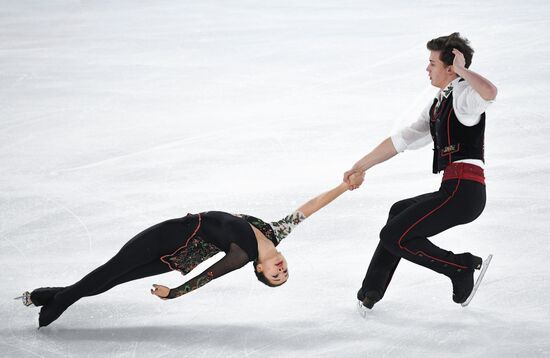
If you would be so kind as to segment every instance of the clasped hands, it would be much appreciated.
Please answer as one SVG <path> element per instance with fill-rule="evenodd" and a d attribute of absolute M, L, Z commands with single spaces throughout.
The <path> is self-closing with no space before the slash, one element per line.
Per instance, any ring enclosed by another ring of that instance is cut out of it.
<path fill-rule="evenodd" d="M 348 189 L 350 190 L 354 190 L 358 188 L 362 185 L 365 176 L 365 172 L 357 169 L 352 168 L 344 173 L 344 176 L 343 181 L 348 185 Z"/>

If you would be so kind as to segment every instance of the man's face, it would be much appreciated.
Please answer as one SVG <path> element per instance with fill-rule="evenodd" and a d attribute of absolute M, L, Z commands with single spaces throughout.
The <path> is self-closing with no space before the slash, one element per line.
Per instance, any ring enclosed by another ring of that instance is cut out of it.
<path fill-rule="evenodd" d="M 455 76 L 452 70 L 452 66 L 446 66 L 440 59 L 441 51 L 430 51 L 429 63 L 426 69 L 429 75 L 430 80 L 432 85 L 439 88 L 443 89 L 447 84 L 453 80 Z"/>

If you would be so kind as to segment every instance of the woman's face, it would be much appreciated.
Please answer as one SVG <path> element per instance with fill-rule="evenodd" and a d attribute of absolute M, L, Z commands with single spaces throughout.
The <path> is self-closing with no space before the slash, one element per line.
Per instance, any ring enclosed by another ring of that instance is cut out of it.
<path fill-rule="evenodd" d="M 280 285 L 286 282 L 289 276 L 288 271 L 288 267 L 287 262 L 283 255 L 278 251 L 277 254 L 271 258 L 257 264 L 257 271 L 263 273 L 266 278 L 271 284 L 276 285 Z"/>

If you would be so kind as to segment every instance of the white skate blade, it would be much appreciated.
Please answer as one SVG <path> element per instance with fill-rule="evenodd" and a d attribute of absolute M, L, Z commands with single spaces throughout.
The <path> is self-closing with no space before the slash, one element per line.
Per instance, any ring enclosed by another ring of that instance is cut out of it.
<path fill-rule="evenodd" d="M 29 306 L 33 304 L 30 298 L 30 294 L 27 290 L 27 292 L 25 292 L 20 296 L 13 298 L 16 300 L 22 300 L 22 302 L 25 306 Z"/>
<path fill-rule="evenodd" d="M 476 292 L 480 285 L 489 265 L 492 259 L 493 255 L 491 253 L 483 262 L 482 267 L 480 273 L 477 278 L 471 293 L 465 302 L 461 303 L 462 307 L 466 307 L 471 301 L 476 293 Z"/>
<path fill-rule="evenodd" d="M 368 309 L 365 307 L 361 301 L 358 301 L 357 304 L 357 309 L 359 314 L 364 318 L 366 318 L 367 312 Z"/>

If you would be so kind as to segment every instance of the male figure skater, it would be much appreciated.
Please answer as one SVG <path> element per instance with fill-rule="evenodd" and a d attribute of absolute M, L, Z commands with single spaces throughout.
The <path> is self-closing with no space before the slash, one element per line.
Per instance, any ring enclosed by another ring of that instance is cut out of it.
<path fill-rule="evenodd" d="M 427 44 L 430 55 L 427 70 L 432 85 L 440 89 L 437 95 L 422 112 L 416 122 L 400 130 L 397 134 L 386 139 L 343 175 L 346 182 L 353 173 L 361 173 L 407 149 L 415 148 L 430 135 L 434 142 L 433 173 L 443 172 L 441 187 L 437 191 L 399 201 L 391 207 L 386 225 L 380 232 L 380 241 L 374 253 L 357 297 L 364 307 L 371 309 L 375 303 L 382 299 L 400 259 L 405 259 L 449 277 L 452 283 L 454 302 L 466 305 L 474 294 L 474 270 L 482 268 L 483 259 L 470 253 L 456 254 L 438 247 L 428 239 L 454 226 L 468 223 L 476 219 L 483 211 L 486 199 L 484 176 L 484 148 L 485 110 L 496 98 L 497 88 L 487 79 L 469 69 L 474 51 L 467 40 L 458 33 L 431 39 Z M 490 261 L 490 255 L 484 266 Z"/>

